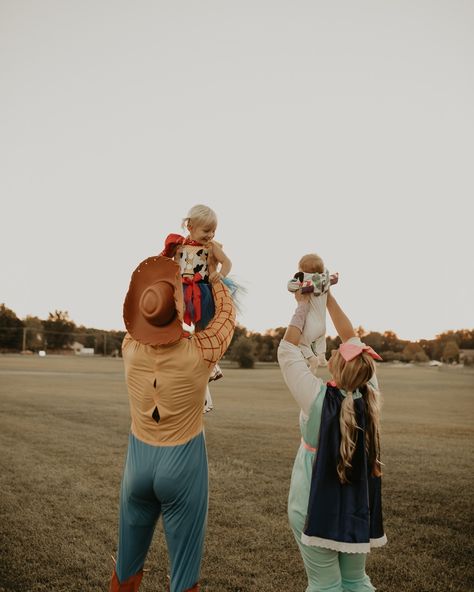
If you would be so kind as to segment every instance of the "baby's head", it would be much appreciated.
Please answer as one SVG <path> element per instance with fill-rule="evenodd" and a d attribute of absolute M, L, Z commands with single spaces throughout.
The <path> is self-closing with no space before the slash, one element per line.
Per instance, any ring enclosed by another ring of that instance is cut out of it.
<path fill-rule="evenodd" d="M 207 206 L 198 204 L 192 207 L 189 211 L 187 217 L 183 218 L 182 227 L 188 231 L 192 240 L 205 244 L 213 239 L 217 225 L 217 217 L 214 211 Z"/>
<path fill-rule="evenodd" d="M 323 273 L 325 269 L 323 260 L 317 254 L 311 253 L 303 256 L 298 263 L 298 267 L 299 271 L 306 273 Z"/>

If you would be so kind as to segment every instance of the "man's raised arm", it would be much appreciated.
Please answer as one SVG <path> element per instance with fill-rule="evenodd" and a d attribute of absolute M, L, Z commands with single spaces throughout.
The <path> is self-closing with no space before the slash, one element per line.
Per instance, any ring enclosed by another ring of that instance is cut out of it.
<path fill-rule="evenodd" d="M 194 334 L 194 338 L 197 346 L 201 351 L 203 357 L 207 364 L 211 367 L 217 363 L 223 356 L 231 342 L 235 327 L 235 305 L 226 286 L 220 280 L 212 285 L 213 294 L 215 306 L 215 312 L 214 316 L 208 325 L 203 331 L 199 331 Z"/>

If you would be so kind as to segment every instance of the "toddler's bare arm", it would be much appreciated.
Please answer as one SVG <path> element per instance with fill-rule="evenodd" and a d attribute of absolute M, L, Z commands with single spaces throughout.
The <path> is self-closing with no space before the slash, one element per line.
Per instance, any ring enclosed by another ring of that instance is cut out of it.
<path fill-rule="evenodd" d="M 215 269 L 210 276 L 211 281 L 217 280 L 221 277 L 226 277 L 230 271 L 232 266 L 232 262 L 231 261 L 224 252 L 221 245 L 214 241 L 211 242 L 212 250 L 212 256 L 216 264 L 220 264 L 221 266 L 219 270 Z"/>

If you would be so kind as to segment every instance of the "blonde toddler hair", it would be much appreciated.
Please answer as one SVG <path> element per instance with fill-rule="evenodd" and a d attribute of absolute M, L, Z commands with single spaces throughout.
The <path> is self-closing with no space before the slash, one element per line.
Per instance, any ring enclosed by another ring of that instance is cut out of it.
<path fill-rule="evenodd" d="M 357 388 L 361 392 L 366 405 L 367 419 L 365 438 L 365 446 L 373 476 L 381 476 L 380 447 L 380 397 L 368 383 L 375 370 L 374 360 L 366 352 L 349 361 L 345 361 L 337 349 L 331 357 L 329 363 L 329 369 L 338 387 L 344 389 L 347 393 L 342 402 L 339 421 L 341 434 L 340 457 L 337 468 L 339 479 L 342 484 L 350 482 L 348 474 L 352 466 L 352 459 L 355 451 L 358 433 L 361 429 L 357 424 L 352 394 Z"/>
<path fill-rule="evenodd" d="M 315 253 L 303 255 L 298 264 L 299 270 L 305 273 L 323 273 L 325 268 L 323 260 Z"/>
<path fill-rule="evenodd" d="M 201 227 L 209 224 L 210 225 L 217 226 L 217 215 L 212 209 L 207 206 L 199 204 L 192 207 L 189 211 L 187 215 L 182 221 L 182 228 L 188 231 L 188 224 Z"/>

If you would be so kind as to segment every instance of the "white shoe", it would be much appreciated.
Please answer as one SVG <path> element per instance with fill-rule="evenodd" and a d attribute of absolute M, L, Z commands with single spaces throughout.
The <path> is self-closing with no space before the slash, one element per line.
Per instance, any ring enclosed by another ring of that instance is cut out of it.
<path fill-rule="evenodd" d="M 208 382 L 214 381 L 222 378 L 223 376 L 223 374 L 218 364 L 216 364 L 212 370 L 211 374 L 208 380 Z"/>

